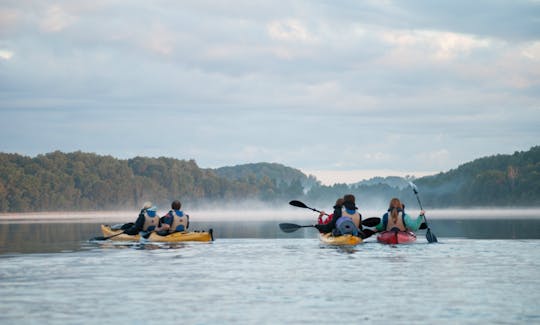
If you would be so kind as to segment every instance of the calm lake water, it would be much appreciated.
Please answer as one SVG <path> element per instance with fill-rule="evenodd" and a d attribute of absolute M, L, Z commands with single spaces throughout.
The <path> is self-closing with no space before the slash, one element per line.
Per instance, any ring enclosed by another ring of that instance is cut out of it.
<path fill-rule="evenodd" d="M 87 239 L 101 235 L 95 223 L 5 223 L 0 225 L 0 324 L 48 323 L 53 324 L 138 323 L 191 324 L 295 324 L 372 323 L 477 324 L 481 323 L 520 324 L 540 323 L 540 218 L 512 216 L 511 221 L 483 219 L 466 220 L 435 219 L 430 221 L 431 230 L 439 237 L 439 244 L 427 244 L 423 232 L 419 232 L 417 244 L 390 246 L 378 244 L 373 237 L 353 248 L 332 248 L 321 245 L 313 228 L 306 228 L 291 234 L 280 233 L 277 220 L 241 222 L 239 228 L 235 222 L 193 222 L 191 229 L 214 228 L 216 239 L 213 243 L 194 243 L 172 244 L 95 242 Z M 297 220 L 301 224 L 310 224 L 305 220 Z"/>

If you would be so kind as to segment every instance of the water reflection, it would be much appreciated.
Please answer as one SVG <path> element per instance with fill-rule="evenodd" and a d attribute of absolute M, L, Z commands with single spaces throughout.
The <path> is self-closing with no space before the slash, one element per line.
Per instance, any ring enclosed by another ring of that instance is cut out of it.
<path fill-rule="evenodd" d="M 82 245 L 89 249 L 93 248 L 108 249 L 130 249 L 141 250 L 174 249 L 182 249 L 186 248 L 190 244 L 182 243 L 168 243 L 146 242 L 132 242 L 110 241 L 96 241 L 92 240 Z"/>
<path fill-rule="evenodd" d="M 93 249 L 98 248 L 117 249 L 121 248 L 142 249 L 183 249 L 187 243 L 127 243 L 107 241 L 95 242 L 90 242 L 89 239 L 101 235 L 98 223 L 9 223 L 0 225 L 0 254 L 67 252 Z M 475 239 L 540 239 L 540 219 L 522 218 L 524 219 L 436 219 L 430 220 L 430 226 L 433 232 L 441 239 L 455 237 Z M 288 238 L 317 238 L 318 231 L 313 228 L 304 228 L 292 233 L 283 233 L 278 226 L 280 221 L 272 220 L 265 221 L 223 221 L 191 222 L 190 230 L 206 230 L 213 227 L 216 240 L 227 238 L 254 238 L 265 239 Z M 291 220 L 290 222 L 307 225 L 313 222 L 304 220 Z M 418 235 L 419 241 L 424 239 L 424 231 L 420 231 Z M 367 240 L 375 240 L 373 237 Z"/>

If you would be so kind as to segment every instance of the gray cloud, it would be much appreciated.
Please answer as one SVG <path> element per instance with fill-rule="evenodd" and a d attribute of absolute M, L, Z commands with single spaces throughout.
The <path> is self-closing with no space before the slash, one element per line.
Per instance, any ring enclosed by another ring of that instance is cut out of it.
<path fill-rule="evenodd" d="M 235 6 L 204 1 L 160 2 L 104 0 L 91 3 L 20 1 L 4 1 L 0 6 L 0 119 L 10 122 L 0 130 L 0 150 L 34 155 L 53 150 L 81 150 L 127 157 L 142 155 L 194 158 L 204 167 L 259 161 L 274 161 L 305 169 L 381 169 L 431 171 L 445 170 L 478 156 L 524 150 L 537 143 L 540 100 L 540 38 L 538 34 L 538 1 L 441 3 L 376 1 L 304 2 L 235 2 Z"/>

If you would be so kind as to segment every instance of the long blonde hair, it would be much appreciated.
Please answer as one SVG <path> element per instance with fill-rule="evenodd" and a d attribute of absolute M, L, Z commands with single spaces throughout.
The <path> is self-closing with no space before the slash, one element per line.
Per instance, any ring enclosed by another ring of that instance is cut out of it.
<path fill-rule="evenodd" d="M 398 198 L 392 198 L 389 204 L 389 211 L 388 211 L 391 218 L 392 218 L 393 224 L 396 224 L 398 220 L 399 213 L 398 209 L 404 210 L 402 204 Z"/>

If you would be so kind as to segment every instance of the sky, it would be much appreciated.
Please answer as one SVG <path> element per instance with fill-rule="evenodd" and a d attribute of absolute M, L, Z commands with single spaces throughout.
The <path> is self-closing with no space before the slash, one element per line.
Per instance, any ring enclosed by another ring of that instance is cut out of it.
<path fill-rule="evenodd" d="M 137 156 L 194 159 L 202 169 L 260 162 L 276 162 L 314 175 L 325 183 L 343 182 L 350 183 L 375 176 L 425 175 L 447 171 L 477 158 L 526 150 L 540 142 L 540 1 L 468 1 L 393 1 L 387 0 L 345 1 L 149 1 L 139 0 L 41 1 L 1 0 L 0 11 L 0 151 L 33 156 L 58 150 L 91 152 L 126 159 Z"/>

